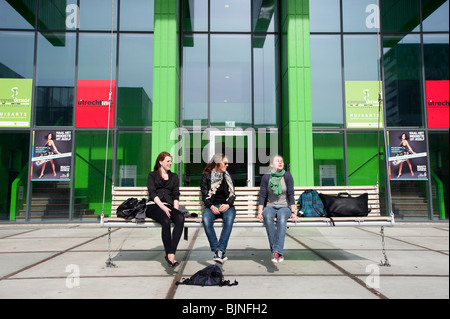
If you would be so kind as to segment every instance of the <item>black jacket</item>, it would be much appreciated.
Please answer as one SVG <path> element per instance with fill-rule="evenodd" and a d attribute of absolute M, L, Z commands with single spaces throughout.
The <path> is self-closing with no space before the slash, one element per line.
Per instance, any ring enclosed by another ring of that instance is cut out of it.
<path fill-rule="evenodd" d="M 211 188 L 211 173 L 207 174 L 202 174 L 201 187 L 202 199 L 205 205 L 205 207 L 209 208 L 213 205 L 215 196 L 213 194 L 212 198 L 207 199 L 208 194 Z M 227 202 L 230 207 L 234 207 L 235 196 L 233 196 L 229 198 Z M 228 187 L 226 187 L 225 190 L 226 195 L 227 199 L 230 196 Z M 222 182 L 226 182 L 225 177 Z M 233 180 L 233 184 L 234 186 L 234 182 Z"/>
<path fill-rule="evenodd" d="M 168 182 L 163 182 L 163 180 L 158 172 L 150 172 L 148 175 L 148 180 L 147 184 L 149 196 L 149 198 L 152 202 L 158 196 L 161 201 L 169 204 L 173 206 L 175 200 L 179 200 L 180 195 L 179 186 L 179 180 L 178 175 L 169 171 L 169 178 Z"/>

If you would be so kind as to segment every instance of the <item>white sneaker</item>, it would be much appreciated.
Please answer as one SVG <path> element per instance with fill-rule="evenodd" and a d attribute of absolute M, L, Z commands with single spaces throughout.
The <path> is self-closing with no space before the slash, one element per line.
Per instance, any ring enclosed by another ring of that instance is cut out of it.
<path fill-rule="evenodd" d="M 276 263 L 276 264 L 280 262 L 280 254 L 275 252 L 274 254 L 273 252 L 272 262 Z"/>
<path fill-rule="evenodd" d="M 214 261 L 220 263 L 220 264 L 224 264 L 224 262 L 228 260 L 228 257 L 225 256 L 225 252 L 221 251 L 216 251 L 214 257 Z"/>
<path fill-rule="evenodd" d="M 284 257 L 280 254 L 276 252 L 274 254 L 273 252 L 272 262 L 277 263 L 282 263 L 284 261 Z"/>

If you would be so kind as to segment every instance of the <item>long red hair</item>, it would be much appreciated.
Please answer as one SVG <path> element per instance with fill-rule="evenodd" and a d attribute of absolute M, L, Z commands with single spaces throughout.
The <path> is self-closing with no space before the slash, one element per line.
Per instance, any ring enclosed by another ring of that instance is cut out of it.
<path fill-rule="evenodd" d="M 161 167 L 160 162 L 165 160 L 166 157 L 170 157 L 173 158 L 170 153 L 166 152 L 161 152 L 158 156 L 156 160 L 156 162 L 154 166 L 154 171 L 158 173 Z"/>

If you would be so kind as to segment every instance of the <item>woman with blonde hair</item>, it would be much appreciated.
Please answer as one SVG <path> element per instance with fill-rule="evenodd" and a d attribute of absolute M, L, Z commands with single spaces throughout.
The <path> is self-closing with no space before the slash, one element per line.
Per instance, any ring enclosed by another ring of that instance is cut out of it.
<path fill-rule="evenodd" d="M 204 170 L 202 176 L 201 187 L 202 199 L 205 205 L 205 209 L 202 214 L 203 224 L 211 249 L 214 253 L 214 261 L 222 264 L 228 259 L 225 255 L 229 239 L 231 234 L 236 213 L 234 206 L 235 197 L 234 184 L 230 175 L 227 171 L 228 163 L 227 157 L 223 154 L 215 154 Z M 217 238 L 214 226 L 214 221 L 218 218 L 223 218 L 223 227 L 219 241 Z"/>
<path fill-rule="evenodd" d="M 148 181 L 147 183 L 150 203 L 147 203 L 146 216 L 153 219 L 162 225 L 162 239 L 166 254 L 165 258 L 170 267 L 175 267 L 179 264 L 175 259 L 175 254 L 183 232 L 185 217 L 179 210 L 179 198 L 180 196 L 178 175 L 170 171 L 172 163 L 172 156 L 166 152 L 161 152 L 157 158 L 153 171 L 148 174 Z M 171 234 L 171 223 L 174 222 L 174 228 Z"/>
<path fill-rule="evenodd" d="M 294 181 L 292 175 L 288 172 L 284 170 L 284 161 L 282 156 L 278 155 L 272 158 L 270 164 L 272 169 L 270 173 L 263 176 L 261 182 L 259 197 L 258 213 L 257 218 L 264 221 L 269 241 L 270 248 L 272 253 L 272 261 L 275 263 L 284 262 L 283 256 L 285 239 L 287 228 L 287 221 L 290 219 L 297 220 L 294 192 Z"/>

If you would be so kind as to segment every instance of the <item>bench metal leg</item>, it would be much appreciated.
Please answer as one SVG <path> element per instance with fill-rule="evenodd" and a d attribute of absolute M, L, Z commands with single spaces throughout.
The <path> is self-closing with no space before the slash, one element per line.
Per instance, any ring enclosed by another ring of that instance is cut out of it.
<path fill-rule="evenodd" d="M 381 226 L 381 230 L 380 232 L 382 239 L 382 252 L 384 260 L 381 260 L 380 262 L 380 266 L 388 267 L 392 266 L 391 265 L 388 259 L 386 254 L 385 243 L 385 239 L 384 226 Z"/>
<path fill-rule="evenodd" d="M 106 262 L 107 269 L 108 268 L 117 268 L 116 263 L 115 265 L 112 261 L 111 254 L 111 227 L 109 227 L 108 230 L 108 258 Z"/>
<path fill-rule="evenodd" d="M 187 241 L 188 241 L 189 232 L 188 229 L 190 228 L 185 227 L 184 230 L 184 240 Z"/>

